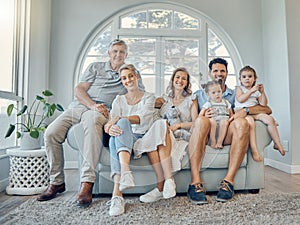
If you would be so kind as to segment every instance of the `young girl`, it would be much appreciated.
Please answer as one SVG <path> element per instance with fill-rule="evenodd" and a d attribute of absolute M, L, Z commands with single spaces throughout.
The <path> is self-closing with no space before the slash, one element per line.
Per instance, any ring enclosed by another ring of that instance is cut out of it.
<path fill-rule="evenodd" d="M 268 101 L 267 97 L 265 93 L 263 84 L 256 84 L 257 77 L 256 72 L 251 66 L 246 66 L 240 70 L 239 74 L 239 78 L 241 85 L 236 88 L 235 111 L 239 109 L 254 106 L 258 104 L 265 106 L 267 105 Z M 255 128 L 254 120 L 258 120 L 262 122 L 267 125 L 268 131 L 273 140 L 274 144 L 274 149 L 277 149 L 283 157 L 286 154 L 281 143 L 276 123 L 273 117 L 269 115 L 265 114 L 258 114 L 256 115 L 248 115 L 246 118 L 250 126 L 250 144 L 252 155 L 254 160 L 258 162 L 262 161 L 262 157 L 259 155 L 258 150 L 256 145 Z"/>
<path fill-rule="evenodd" d="M 111 118 L 105 126 L 105 132 L 110 135 L 109 147 L 111 158 L 111 175 L 114 181 L 114 187 L 112 197 L 109 203 L 110 207 L 109 214 L 114 217 L 125 212 L 125 204 L 122 195 L 122 191 L 135 186 L 134 179 L 129 167 L 131 154 L 133 150 L 136 157 L 140 157 L 143 152 L 156 152 L 159 156 L 160 164 L 164 178 L 164 187 L 162 191 L 163 198 L 170 198 L 176 196 L 175 185 L 172 175 L 170 159 L 171 146 L 169 134 L 166 122 L 162 120 L 153 123 L 153 118 L 155 98 L 153 94 L 139 90 L 138 83 L 138 73 L 134 66 L 130 64 L 124 64 L 119 70 L 119 72 L 122 83 L 127 90 L 127 94 L 123 95 L 118 95 L 113 102 L 110 114 Z"/>
<path fill-rule="evenodd" d="M 225 99 L 222 98 L 222 93 L 221 84 L 217 81 L 210 81 L 206 84 L 205 91 L 209 99 L 203 106 L 200 112 L 200 115 L 204 116 L 207 109 L 212 108 L 215 110 L 215 116 L 210 118 L 211 127 L 210 136 L 210 145 L 212 148 L 221 149 L 223 148 L 223 142 L 226 135 L 227 129 L 229 125 L 229 119 L 233 114 L 233 112 L 231 108 L 231 104 Z M 219 125 L 219 129 L 216 141 L 216 135 L 217 125 Z"/>

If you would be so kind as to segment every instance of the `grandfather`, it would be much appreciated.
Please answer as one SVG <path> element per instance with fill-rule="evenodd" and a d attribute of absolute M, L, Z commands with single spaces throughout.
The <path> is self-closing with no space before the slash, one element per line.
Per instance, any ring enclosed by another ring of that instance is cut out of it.
<path fill-rule="evenodd" d="M 88 206 L 92 201 L 92 191 L 96 176 L 96 170 L 103 144 L 103 128 L 109 117 L 109 112 L 113 99 L 119 94 L 124 94 L 126 91 L 121 82 L 118 71 L 123 64 L 127 56 L 128 49 L 126 44 L 123 40 L 115 39 L 109 45 L 108 51 L 109 61 L 105 62 L 97 62 L 91 63 L 82 75 L 79 82 L 74 91 L 75 95 L 75 100 L 70 104 L 69 108 L 54 121 L 48 127 L 45 134 L 45 143 L 47 155 L 50 166 L 50 183 L 48 187 L 37 199 L 39 201 L 46 201 L 55 198 L 57 194 L 65 191 L 64 162 L 64 155 L 62 145 L 66 138 L 68 131 L 74 124 L 81 123 L 84 129 L 84 144 L 82 154 L 83 159 L 80 178 L 81 184 L 80 191 L 77 197 L 77 204 L 80 206 Z M 139 88 L 144 89 L 141 79 L 139 79 Z"/>

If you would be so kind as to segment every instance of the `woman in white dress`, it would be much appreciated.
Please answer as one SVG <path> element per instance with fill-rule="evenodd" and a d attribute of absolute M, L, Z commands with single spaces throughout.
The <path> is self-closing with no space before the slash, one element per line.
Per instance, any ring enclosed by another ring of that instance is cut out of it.
<path fill-rule="evenodd" d="M 139 76 L 138 72 L 132 64 L 124 64 L 119 70 L 119 72 L 122 83 L 127 90 L 126 95 L 118 95 L 112 103 L 112 109 L 110 113 L 111 118 L 105 126 L 105 132 L 111 135 L 109 145 L 111 160 L 111 175 L 114 181 L 114 187 L 111 200 L 109 201 L 110 207 L 109 214 L 114 217 L 125 212 L 125 204 L 122 195 L 122 191 L 135 186 L 133 176 L 129 168 L 131 153 L 134 152 L 136 158 L 141 156 L 142 152 L 156 152 L 161 162 L 162 173 L 167 183 L 163 193 L 165 199 L 176 196 L 175 185 L 172 175 L 170 159 L 171 143 L 169 134 L 166 122 L 162 120 L 157 121 L 153 124 L 153 119 L 155 99 L 153 94 L 139 90 L 138 83 Z"/>
<path fill-rule="evenodd" d="M 197 118 L 198 114 L 198 106 L 194 96 L 191 90 L 190 76 L 188 72 L 185 68 L 181 67 L 176 69 L 173 73 L 167 89 L 167 96 L 161 97 L 156 100 L 157 105 L 161 104 L 160 114 L 164 115 L 166 111 L 171 108 L 176 107 L 179 112 L 180 122 L 174 124 L 169 127 L 170 131 L 171 142 L 172 150 L 171 154 L 172 158 L 172 170 L 173 172 L 177 171 L 181 169 L 181 161 L 186 152 L 188 140 L 179 140 L 174 137 L 173 133 L 177 130 L 181 129 L 185 129 L 190 132 L 192 132 L 192 127 L 193 121 Z M 148 153 L 148 156 L 157 176 L 157 187 L 153 190 L 149 192 L 144 195 L 140 196 L 140 201 L 145 202 L 154 202 L 160 200 L 162 197 L 162 191 L 166 183 L 163 178 L 163 172 L 159 165 L 160 165 L 160 161 L 156 151 L 150 153 Z"/>

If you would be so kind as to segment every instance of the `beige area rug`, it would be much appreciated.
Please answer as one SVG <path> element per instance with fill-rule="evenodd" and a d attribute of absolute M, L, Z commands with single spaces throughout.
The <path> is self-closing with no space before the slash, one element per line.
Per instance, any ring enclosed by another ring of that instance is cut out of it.
<path fill-rule="evenodd" d="M 155 203 L 140 203 L 137 196 L 125 196 L 126 204 L 126 210 L 125 214 L 115 217 L 109 217 L 108 212 L 109 206 L 105 205 L 109 198 L 105 197 L 93 198 L 93 204 L 89 207 L 84 209 L 79 207 L 73 202 L 63 201 L 59 198 L 46 202 L 38 202 L 33 199 L 29 200 L 4 217 L 0 219 L 0 224 L 44 224 L 58 225 L 69 224 L 78 224 L 82 225 L 103 224 L 227 224 L 237 225 L 244 224 L 258 225 L 271 224 L 277 225 L 284 224 L 300 224 L 300 193 L 285 194 L 283 193 L 263 194 L 246 194 L 243 193 L 235 195 L 233 200 L 226 203 L 217 203 L 215 200 L 215 195 L 208 196 L 210 204 L 198 206 L 190 203 L 186 196 L 178 196 L 172 199 L 165 200 L 161 200 Z"/>

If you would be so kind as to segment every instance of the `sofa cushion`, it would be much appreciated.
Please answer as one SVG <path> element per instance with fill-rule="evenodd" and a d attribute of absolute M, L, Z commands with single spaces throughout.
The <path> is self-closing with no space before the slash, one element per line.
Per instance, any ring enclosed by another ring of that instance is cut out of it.
<path fill-rule="evenodd" d="M 214 168 L 218 169 L 223 168 L 227 168 L 229 161 L 229 150 L 230 146 L 228 145 L 223 148 L 222 150 L 216 149 L 211 148 L 210 146 L 206 146 L 206 153 L 202 165 L 201 169 L 210 168 Z M 81 124 L 77 124 L 72 127 L 68 133 L 68 137 L 67 139 L 68 143 L 72 148 L 76 150 L 83 149 L 83 135 L 84 137 L 83 129 Z M 145 154 L 139 159 L 132 159 L 130 165 L 132 169 L 143 170 L 152 170 L 152 166 L 150 164 L 147 156 Z M 110 163 L 110 156 L 108 147 L 103 147 L 100 157 L 100 163 L 109 167 Z M 189 157 L 186 153 L 182 161 L 182 169 L 190 169 L 189 161 Z M 247 155 L 246 155 L 240 167 L 245 167 L 247 164 Z"/>

